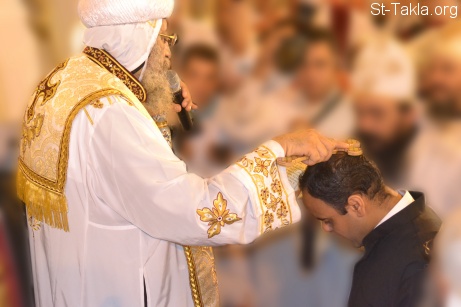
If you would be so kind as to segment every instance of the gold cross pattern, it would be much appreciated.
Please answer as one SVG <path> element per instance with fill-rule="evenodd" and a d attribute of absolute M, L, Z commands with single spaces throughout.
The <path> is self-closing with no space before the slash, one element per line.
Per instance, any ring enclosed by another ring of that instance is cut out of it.
<path fill-rule="evenodd" d="M 333 154 L 335 154 L 339 152 L 346 152 L 350 156 L 359 156 L 363 155 L 363 152 L 361 148 L 360 142 L 354 139 L 347 139 L 345 142 L 349 144 L 349 148 L 347 149 L 341 149 L 335 150 L 334 149 Z M 278 165 L 288 167 L 292 165 L 293 164 L 309 160 L 309 156 L 288 156 L 290 157 L 277 158 L 276 162 L 277 162 Z"/>

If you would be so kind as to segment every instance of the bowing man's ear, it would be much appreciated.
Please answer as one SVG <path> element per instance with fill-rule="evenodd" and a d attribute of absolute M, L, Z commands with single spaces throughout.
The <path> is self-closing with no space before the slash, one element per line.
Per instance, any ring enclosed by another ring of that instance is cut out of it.
<path fill-rule="evenodd" d="M 361 194 L 354 194 L 350 196 L 349 195 L 347 206 L 346 204 L 346 209 L 348 213 L 354 215 L 358 217 L 362 217 L 365 216 L 366 212 L 365 202 Z"/>

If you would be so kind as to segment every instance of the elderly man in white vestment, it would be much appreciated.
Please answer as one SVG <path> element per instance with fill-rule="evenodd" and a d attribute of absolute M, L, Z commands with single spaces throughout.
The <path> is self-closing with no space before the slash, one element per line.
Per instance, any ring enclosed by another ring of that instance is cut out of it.
<path fill-rule="evenodd" d="M 173 0 L 81 0 L 79 4 L 80 17 L 87 28 L 84 37 L 86 47 L 82 53 L 59 64 L 38 86 L 25 112 L 17 183 L 19 196 L 27 206 L 36 302 L 38 307 L 72 306 L 218 306 L 219 302 L 212 250 L 209 246 L 251 242 L 261 234 L 298 221 L 300 212 L 284 169 L 277 167 L 276 158 L 288 155 L 306 155 L 308 165 L 329 159 L 335 148 L 347 148 L 347 144 L 328 139 L 311 130 L 300 131 L 268 141 L 215 177 L 204 179 L 187 172 L 185 164 L 176 157 L 151 116 L 164 114 L 171 104 L 164 72 L 169 66 L 171 36 L 167 36 L 165 19 L 173 9 Z M 190 109 L 192 104 L 186 90 L 184 107 Z"/>

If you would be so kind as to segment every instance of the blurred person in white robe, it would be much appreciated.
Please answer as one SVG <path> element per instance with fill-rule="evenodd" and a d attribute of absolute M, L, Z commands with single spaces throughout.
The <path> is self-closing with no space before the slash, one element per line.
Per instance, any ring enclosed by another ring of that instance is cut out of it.
<path fill-rule="evenodd" d="M 184 144 L 189 147 L 190 158 L 185 162 L 190 166 L 192 171 L 203 176 L 208 177 L 219 172 L 228 161 L 217 162 L 212 156 L 215 151 L 220 148 L 229 152 L 227 161 L 235 158 L 258 145 L 262 141 L 275 136 L 284 131 L 289 131 L 294 121 L 305 113 L 299 111 L 302 106 L 297 103 L 295 90 L 289 88 L 290 78 L 281 73 L 275 62 L 276 54 L 281 44 L 295 33 L 294 24 L 287 20 L 275 26 L 261 37 L 261 52 L 255 66 L 246 80 L 235 92 L 222 91 L 223 85 L 226 81 L 221 78 L 222 74 L 213 80 L 213 84 L 219 83 L 219 93 L 214 98 L 211 113 L 201 109 L 193 112 L 199 114 L 205 111 L 206 116 L 201 118 L 200 125 L 202 129 L 200 134 L 184 140 Z M 226 62 L 226 57 L 219 52 L 220 63 Z M 183 61 L 180 71 L 186 68 Z M 184 70 L 185 78 L 190 78 Z M 187 47 L 183 57 L 187 56 Z M 200 68 L 195 64 L 195 69 Z M 192 82 L 198 83 L 199 79 Z M 208 87 L 211 82 L 206 82 Z"/>
<path fill-rule="evenodd" d="M 222 161 L 221 166 L 213 165 L 213 159 L 207 154 L 201 156 L 198 161 L 188 161 L 197 173 L 206 177 L 211 176 L 237 158 L 242 154 L 255 147 L 260 143 L 281 133 L 289 131 L 293 128 L 293 123 L 302 116 L 305 123 L 305 112 L 299 111 L 303 108 L 294 88 L 290 86 L 291 78 L 280 72 L 274 60 L 278 49 L 282 42 L 294 33 L 293 23 L 284 22 L 265 35 L 262 41 L 262 53 L 249 78 L 235 93 L 223 92 L 221 86 L 211 114 L 201 121 L 201 133 L 193 139 L 191 143 L 200 144 L 202 152 L 214 153 L 216 149 L 227 152 L 227 158 Z M 226 61 L 220 52 L 220 63 Z M 222 85 L 223 81 L 220 77 L 218 84 Z"/>
<path fill-rule="evenodd" d="M 224 93 L 215 115 L 214 122 L 222 137 L 232 147 L 235 152 L 243 152 L 256 146 L 260 141 L 291 130 L 300 122 L 305 122 L 307 117 L 304 103 L 300 98 L 299 91 L 292 85 L 294 67 L 299 63 L 300 53 L 304 43 L 294 37 L 297 28 L 291 21 L 284 21 L 276 25 L 261 37 L 261 48 L 256 65 L 245 82 L 235 93 Z"/>
<path fill-rule="evenodd" d="M 443 219 L 458 206 L 461 195 L 457 184 L 461 179 L 461 152 L 459 144 L 460 127 L 457 115 L 457 104 L 459 93 L 459 58 L 456 47 L 458 42 L 457 29 L 453 27 L 454 31 L 440 36 L 440 41 L 435 41 L 432 50 L 426 52 L 424 66 L 420 69 L 417 80 L 414 64 L 403 45 L 391 39 L 383 40 L 376 40 L 361 52 L 357 59 L 353 79 L 355 91 L 354 101 L 357 114 L 358 135 L 365 153 L 373 159 L 393 187 L 424 191 L 435 212 Z M 417 89 L 422 95 L 422 105 L 417 96 Z"/>
<path fill-rule="evenodd" d="M 172 68 L 179 71 L 182 65 L 179 61 L 182 57 L 184 52 L 190 47 L 194 45 L 203 44 L 209 45 L 214 48 L 219 48 L 219 40 L 214 25 L 214 20 L 208 16 L 197 16 L 194 13 L 194 0 L 177 0 L 175 3 L 175 9 L 172 14 L 168 19 L 168 23 L 170 31 L 178 35 L 178 42 L 172 49 Z M 207 4 L 202 1 L 202 6 L 206 8 Z"/>
<path fill-rule="evenodd" d="M 348 148 L 346 144 L 323 137 L 313 130 L 305 130 L 279 137 L 264 144 L 213 178 L 205 179 L 188 172 L 184 163 L 176 157 L 152 117 L 166 117 L 171 109 L 179 110 L 181 106 L 173 105 L 166 75 L 171 55 L 169 47 L 175 43 L 174 36 L 167 33 L 167 18 L 173 9 L 173 1 L 139 0 L 118 0 L 110 3 L 93 0 L 80 0 L 79 5 L 80 18 L 87 28 L 84 35 L 85 48 L 82 54 L 71 57 L 60 64 L 37 86 L 24 115 L 17 181 L 18 196 L 25 202 L 27 209 L 36 306 L 219 306 L 219 300 L 212 248 L 206 246 L 251 242 L 262 234 L 298 221 L 300 213 L 284 170 L 275 163 L 276 158 L 286 155 L 308 155 L 308 165 L 328 159 L 336 147 Z M 184 100 L 182 106 L 188 110 L 194 108 L 186 85 L 182 84 Z M 268 203 L 269 197 L 277 197 L 278 203 Z"/>
<path fill-rule="evenodd" d="M 452 211 L 459 207 L 459 199 L 461 199 L 461 192 L 458 184 L 461 179 L 461 91 L 461 46 L 460 42 L 461 36 L 461 31 L 457 22 L 439 32 L 437 38 L 432 42 L 431 47 L 424 51 L 424 58 L 419 69 L 419 89 L 423 103 L 425 116 L 421 131 L 412 149 L 413 168 L 409 179 L 412 186 L 426 188 L 428 199 L 432 199 L 441 206 L 433 209 L 443 218 L 449 216 Z"/>
<path fill-rule="evenodd" d="M 223 59 L 222 74 L 223 85 L 225 90 L 231 93 L 235 92 L 248 78 L 251 74 L 256 63 L 259 52 L 259 47 L 256 38 L 256 22 L 255 13 L 249 0 L 238 1 L 226 0 L 218 0 L 215 5 L 216 13 L 215 17 L 216 27 Z"/>
<path fill-rule="evenodd" d="M 351 136 L 354 130 L 355 120 L 352 104 L 348 95 L 341 87 L 340 78 L 342 72 L 338 47 L 335 39 L 330 31 L 321 29 L 316 29 L 310 31 L 307 35 L 307 45 L 304 52 L 302 63 L 298 69 L 295 82 L 302 93 L 307 105 L 306 111 L 309 125 L 326 135 L 336 138 L 347 138 Z"/>
<path fill-rule="evenodd" d="M 252 2 L 256 12 L 256 28 L 259 35 L 260 36 L 267 32 L 270 32 L 273 26 L 287 19 L 291 19 L 290 4 L 292 4 L 288 1 L 266 0 L 257 0 Z"/>
<path fill-rule="evenodd" d="M 406 43 L 406 47 L 409 51 L 414 62 L 417 67 L 424 65 L 424 61 L 427 57 L 427 53 L 434 45 L 441 33 L 445 32 L 449 29 L 459 27 L 461 26 L 459 19 L 455 17 L 459 14 L 458 10 L 459 0 L 444 0 L 435 2 L 428 0 L 422 0 L 419 5 L 422 5 L 428 6 L 430 11 L 434 11 L 436 6 L 445 7 L 445 14 L 431 14 L 427 16 L 416 16 L 417 20 L 414 32 L 408 39 Z"/>
<path fill-rule="evenodd" d="M 427 110 L 428 115 L 433 120 L 446 126 L 458 123 L 461 116 L 461 92 L 458 87 L 461 83 L 461 57 L 458 55 L 461 50 L 461 31 L 460 24 L 456 23 L 438 32 L 438 37 L 433 40 L 428 48 L 421 53 L 424 55 L 424 60 L 419 67 L 420 79 L 420 88 Z"/>
<path fill-rule="evenodd" d="M 357 121 L 357 135 L 365 152 L 379 167 L 384 177 L 394 188 L 399 188 L 404 183 L 410 161 L 408 161 L 408 151 L 417 134 L 419 124 L 420 114 L 416 101 L 416 89 L 415 70 L 411 60 L 403 45 L 389 37 L 385 38 L 381 37 L 369 42 L 359 53 L 355 61 L 352 76 L 352 86 L 354 105 Z"/>

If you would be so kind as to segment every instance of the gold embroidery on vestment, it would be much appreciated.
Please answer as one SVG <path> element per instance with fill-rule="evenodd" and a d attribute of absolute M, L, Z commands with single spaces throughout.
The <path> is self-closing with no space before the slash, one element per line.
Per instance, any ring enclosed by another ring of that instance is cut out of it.
<path fill-rule="evenodd" d="M 145 102 L 146 98 L 146 93 L 144 88 L 138 80 L 127 70 L 111 56 L 104 50 L 91 47 L 86 47 L 83 52 L 85 54 L 92 60 L 99 65 L 103 67 L 122 81 L 136 96 L 141 103 Z"/>
<path fill-rule="evenodd" d="M 208 238 L 210 238 L 221 233 L 221 227 L 224 227 L 226 225 L 230 225 L 242 219 L 234 213 L 230 213 L 230 210 L 227 209 L 227 200 L 224 199 L 222 194 L 223 193 L 219 192 L 216 199 L 213 202 L 213 207 L 214 208 L 210 209 L 206 207 L 202 209 L 198 209 L 197 213 L 200 217 L 200 221 L 207 222 L 210 227 L 207 232 L 208 234 Z"/>
<path fill-rule="evenodd" d="M 48 102 L 52 98 L 53 98 L 61 82 L 62 81 L 58 80 L 54 84 L 50 82 L 56 74 L 67 66 L 68 60 L 67 60 L 60 64 L 43 80 L 40 83 L 37 87 L 35 93 L 35 97 L 32 103 L 27 110 L 27 122 L 31 121 L 34 116 L 35 112 L 35 107 L 39 99 L 42 98 L 41 106 Z"/>
<path fill-rule="evenodd" d="M 194 307 L 219 307 L 219 300 L 218 283 L 214 263 L 213 251 L 211 247 L 184 246 L 184 250 L 189 272 L 189 279 Z"/>
<path fill-rule="evenodd" d="M 56 67 L 39 85 L 30 102 L 24 118 L 23 135 L 18 166 L 17 186 L 20 199 L 26 204 L 28 213 L 38 220 L 46 223 L 52 227 L 69 231 L 67 215 L 68 208 L 64 190 L 67 174 L 70 134 L 73 121 L 75 117 L 85 106 L 102 98 L 113 95 L 130 100 L 138 100 L 126 85 L 101 66 L 91 60 L 85 54 L 69 59 Z M 148 116 L 141 103 L 137 102 L 141 106 L 137 107 L 143 114 Z M 143 92 L 139 87 L 138 91 Z"/>
<path fill-rule="evenodd" d="M 41 222 L 37 220 L 32 216 L 28 215 L 28 221 L 30 228 L 34 231 L 39 231 L 41 227 Z"/>
<path fill-rule="evenodd" d="M 261 233 L 265 232 L 288 225 L 292 222 L 291 211 L 289 204 L 288 195 L 280 179 L 279 171 L 275 161 L 277 157 L 267 146 L 261 146 L 252 153 L 243 158 L 236 164 L 245 170 L 252 180 L 258 193 L 260 206 L 262 212 L 261 221 Z"/>
<path fill-rule="evenodd" d="M 104 105 L 99 99 L 98 99 L 94 101 L 89 104 L 91 105 L 95 108 L 102 109 Z"/>

